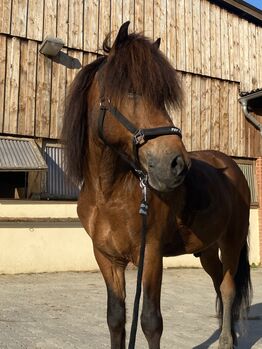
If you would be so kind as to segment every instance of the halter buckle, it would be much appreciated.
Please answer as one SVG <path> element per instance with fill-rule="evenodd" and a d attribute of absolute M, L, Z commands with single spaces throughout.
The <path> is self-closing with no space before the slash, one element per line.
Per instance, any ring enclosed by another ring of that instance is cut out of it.
<path fill-rule="evenodd" d="M 145 137 L 144 132 L 140 129 L 138 130 L 137 130 L 133 137 L 134 142 L 137 146 L 137 144 L 141 145 L 145 143 Z"/>

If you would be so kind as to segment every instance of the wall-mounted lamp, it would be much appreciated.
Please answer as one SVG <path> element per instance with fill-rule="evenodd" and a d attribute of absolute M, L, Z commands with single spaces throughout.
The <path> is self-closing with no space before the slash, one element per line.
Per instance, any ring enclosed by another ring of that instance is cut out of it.
<path fill-rule="evenodd" d="M 62 40 L 62 39 L 50 36 L 47 36 L 44 40 L 40 47 L 39 52 L 49 57 L 53 57 L 57 56 L 60 51 L 64 45 L 64 43 Z"/>

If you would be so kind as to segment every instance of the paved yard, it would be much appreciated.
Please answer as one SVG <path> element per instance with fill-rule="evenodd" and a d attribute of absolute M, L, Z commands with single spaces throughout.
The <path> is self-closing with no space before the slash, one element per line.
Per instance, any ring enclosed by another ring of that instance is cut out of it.
<path fill-rule="evenodd" d="M 66 349 L 77 348 L 94 349 L 109 348 L 109 336 L 107 328 L 105 315 L 106 309 L 106 296 L 104 283 L 100 273 L 71 273 L 38 274 L 10 276 L 6 275 L 0 276 L 0 349 L 30 348 L 53 349 L 57 348 Z M 162 311 L 164 319 L 164 330 L 161 349 L 196 349 L 217 348 L 218 330 L 215 315 L 215 299 L 212 283 L 208 276 L 200 269 L 169 269 L 164 272 L 162 292 Z M 246 334 L 239 339 L 239 349 L 262 349 L 262 269 L 253 269 L 252 273 L 254 296 L 249 319 L 246 323 Z M 128 270 L 127 275 L 127 293 L 128 321 L 127 328 L 129 332 L 136 275 L 135 270 Z M 140 328 L 138 334 L 137 349 L 148 349 Z"/>

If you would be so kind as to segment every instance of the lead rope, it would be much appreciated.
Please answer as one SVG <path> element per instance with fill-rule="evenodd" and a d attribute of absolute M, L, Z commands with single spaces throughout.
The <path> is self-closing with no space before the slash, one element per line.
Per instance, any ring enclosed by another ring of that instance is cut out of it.
<path fill-rule="evenodd" d="M 142 284 L 143 269 L 144 265 L 144 260 L 146 241 L 147 217 L 148 213 L 147 190 L 147 176 L 142 173 L 142 171 L 137 171 L 140 179 L 140 185 L 142 192 L 143 197 L 140 206 L 139 212 L 142 217 L 141 241 L 140 250 L 139 262 L 137 276 L 137 281 L 135 298 L 134 302 L 133 315 L 130 335 L 128 349 L 134 349 L 135 347 L 136 336 L 139 311 L 139 306 L 141 294 Z"/>

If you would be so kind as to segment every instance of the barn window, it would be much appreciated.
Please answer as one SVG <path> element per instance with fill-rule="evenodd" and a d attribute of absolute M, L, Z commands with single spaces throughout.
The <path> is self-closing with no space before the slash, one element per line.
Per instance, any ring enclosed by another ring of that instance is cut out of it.
<path fill-rule="evenodd" d="M 40 187 L 36 188 L 35 184 L 36 182 L 36 178 L 40 178 L 43 172 L 47 171 L 47 166 L 35 141 L 31 139 L 27 139 L 8 137 L 1 137 L 0 138 L 0 198 L 11 199 L 27 199 L 34 195 L 35 192 L 40 192 Z"/>
<path fill-rule="evenodd" d="M 258 206 L 258 198 L 257 189 L 256 182 L 257 184 L 256 178 L 255 161 L 251 159 L 234 159 L 244 174 L 249 186 L 251 194 L 251 206 Z"/>
<path fill-rule="evenodd" d="M 44 147 L 44 157 L 48 167 L 48 172 L 46 173 L 45 184 L 45 189 L 41 196 L 43 199 L 64 200 L 76 200 L 78 196 L 79 192 L 79 188 L 72 183 L 67 177 L 65 173 L 64 158 L 64 151 L 63 147 L 59 144 L 51 143 L 47 143 Z"/>

